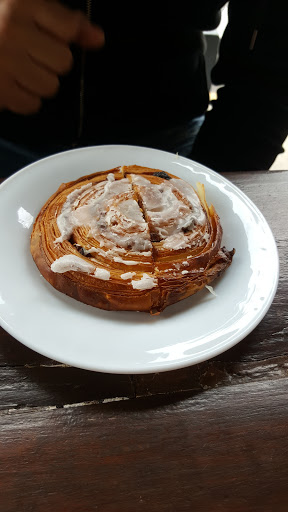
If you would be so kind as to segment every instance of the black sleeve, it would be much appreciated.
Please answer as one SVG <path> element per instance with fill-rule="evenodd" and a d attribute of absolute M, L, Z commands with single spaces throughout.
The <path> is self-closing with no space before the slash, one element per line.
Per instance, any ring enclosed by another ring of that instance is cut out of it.
<path fill-rule="evenodd" d="M 269 169 L 278 154 L 283 152 L 282 145 L 288 133 L 288 0 L 265 1 L 261 0 L 230 0 L 229 9 L 229 21 L 221 42 L 218 61 L 212 72 L 212 82 L 219 87 L 217 100 L 212 103 L 212 109 L 207 112 L 205 120 L 197 138 L 191 157 L 217 171 L 250 170 Z"/>

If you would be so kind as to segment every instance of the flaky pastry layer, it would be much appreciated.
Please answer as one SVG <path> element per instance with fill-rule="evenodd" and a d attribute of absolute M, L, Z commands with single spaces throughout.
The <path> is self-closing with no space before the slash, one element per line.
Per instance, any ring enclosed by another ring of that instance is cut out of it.
<path fill-rule="evenodd" d="M 107 310 L 145 311 L 154 314 L 160 313 L 168 306 L 192 295 L 209 285 L 230 266 L 235 251 L 221 247 L 222 229 L 219 218 L 213 206 L 207 206 L 204 186 L 198 182 L 196 191 L 190 184 L 167 172 L 142 166 L 133 165 L 119 167 L 79 178 L 75 181 L 63 184 L 49 199 L 38 214 L 31 236 L 31 254 L 41 274 L 57 290 L 77 300 L 95 307 Z"/>

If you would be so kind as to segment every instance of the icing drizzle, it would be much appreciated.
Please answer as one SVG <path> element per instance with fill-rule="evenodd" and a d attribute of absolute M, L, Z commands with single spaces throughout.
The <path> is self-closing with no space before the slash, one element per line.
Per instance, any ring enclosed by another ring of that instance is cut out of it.
<path fill-rule="evenodd" d="M 124 177 L 115 181 L 114 173 L 109 173 L 106 180 L 95 184 L 88 183 L 74 190 L 68 195 L 60 213 L 57 217 L 57 224 L 60 234 L 55 240 L 55 244 L 61 243 L 70 238 L 76 228 L 88 228 L 88 238 L 95 239 L 100 246 L 83 249 L 83 254 L 98 254 L 103 258 L 126 265 L 149 264 L 140 256 L 148 257 L 152 255 L 152 244 L 150 236 L 152 232 L 161 240 L 163 248 L 174 250 L 192 247 L 201 229 L 203 243 L 209 242 L 210 235 L 206 228 L 207 222 L 207 215 L 198 196 L 192 186 L 180 179 L 172 178 L 156 184 L 141 176 L 134 174 L 130 175 L 130 180 Z M 95 277 L 104 280 L 110 280 L 110 271 L 97 267 L 97 261 L 93 257 L 89 260 L 73 254 L 60 257 L 51 264 L 51 271 L 62 273 L 70 270 L 89 273 Z M 121 280 L 129 280 L 133 288 L 139 290 L 150 289 L 157 285 L 157 279 L 153 274 L 143 273 L 141 279 L 133 280 L 134 272 L 125 272 L 120 275 Z M 138 202 L 136 192 L 141 200 L 141 209 Z M 185 270 L 181 273 L 185 275 L 189 271 Z M 133 254 L 141 258 L 133 258 Z M 131 259 L 127 258 L 127 251 Z"/>

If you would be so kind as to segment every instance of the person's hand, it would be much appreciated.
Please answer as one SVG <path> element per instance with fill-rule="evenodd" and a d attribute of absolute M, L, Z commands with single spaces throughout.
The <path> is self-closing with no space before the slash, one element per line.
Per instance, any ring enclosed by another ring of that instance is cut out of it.
<path fill-rule="evenodd" d="M 101 28 L 91 24 L 82 12 L 70 10 L 54 0 L 0 0 L 0 109 L 7 109 L 18 114 L 31 114 L 36 112 L 41 108 L 42 99 L 54 96 L 57 92 L 59 87 L 59 77 L 69 71 L 74 63 L 70 49 L 71 42 L 77 44 L 84 48 L 101 48 L 104 44 L 104 35 Z"/>

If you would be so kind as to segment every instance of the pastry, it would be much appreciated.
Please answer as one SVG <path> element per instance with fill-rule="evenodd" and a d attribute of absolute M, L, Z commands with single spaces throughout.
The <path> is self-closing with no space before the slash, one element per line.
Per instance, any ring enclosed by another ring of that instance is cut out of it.
<path fill-rule="evenodd" d="M 232 261 L 234 250 L 229 251 L 221 247 L 222 229 L 219 218 L 213 206 L 206 205 L 204 185 L 197 183 L 197 191 L 189 184 L 178 177 L 160 170 L 133 165 L 124 166 L 82 177 L 75 181 L 61 185 L 42 208 L 36 219 L 31 236 L 31 253 L 40 272 L 53 287 L 75 299 L 95 307 L 107 310 L 126 310 L 143 311 L 157 314 L 168 306 L 194 294 L 211 283 L 225 271 Z"/>

